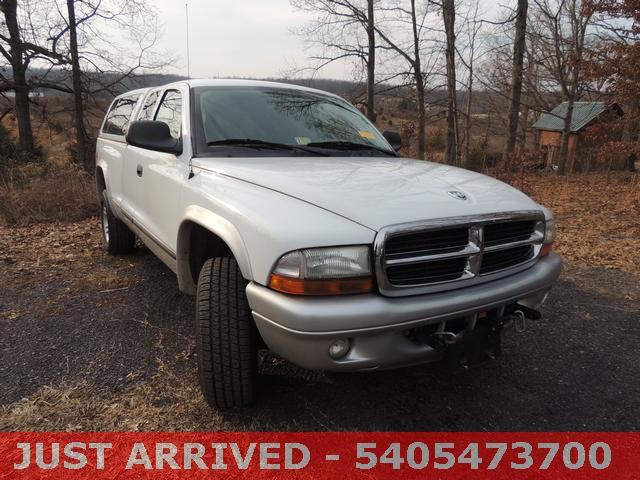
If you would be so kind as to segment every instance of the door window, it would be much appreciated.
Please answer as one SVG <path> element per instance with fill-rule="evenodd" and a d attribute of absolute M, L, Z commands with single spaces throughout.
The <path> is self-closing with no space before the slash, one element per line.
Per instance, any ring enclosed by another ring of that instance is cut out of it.
<path fill-rule="evenodd" d="M 159 95 L 160 91 L 155 91 L 150 94 L 145 101 L 140 113 L 138 120 L 152 120 L 155 112 L 155 107 L 158 100 Z"/>
<path fill-rule="evenodd" d="M 131 96 L 127 97 L 123 97 L 117 100 L 108 113 L 102 130 L 103 133 L 115 135 L 124 136 L 139 97 L 137 96 Z"/>
<path fill-rule="evenodd" d="M 176 90 L 168 90 L 164 96 L 156 114 L 155 120 L 164 122 L 169 126 L 172 137 L 176 139 L 180 138 L 182 122 L 182 96 L 180 92 Z"/>

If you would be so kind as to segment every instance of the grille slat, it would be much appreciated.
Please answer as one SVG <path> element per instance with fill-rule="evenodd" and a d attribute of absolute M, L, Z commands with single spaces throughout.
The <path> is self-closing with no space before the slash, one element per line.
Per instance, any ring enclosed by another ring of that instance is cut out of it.
<path fill-rule="evenodd" d="M 492 246 L 504 243 L 508 243 L 527 239 L 534 233 L 535 225 L 535 221 L 514 221 L 512 222 L 503 222 L 486 225 L 484 228 L 484 236 L 485 246 Z"/>
<path fill-rule="evenodd" d="M 385 248 L 386 254 L 392 254 L 436 251 L 441 250 L 449 250 L 462 249 L 468 244 L 469 238 L 468 228 L 453 228 L 442 230 L 426 231 L 407 234 L 391 237 L 387 242 Z"/>
<path fill-rule="evenodd" d="M 532 257 L 533 253 L 533 246 L 528 245 L 518 247 L 490 252 L 483 255 L 482 264 L 479 274 L 485 274 L 490 273 L 517 265 L 526 261 Z"/>
<path fill-rule="evenodd" d="M 387 274 L 391 282 L 398 285 L 403 285 L 428 282 L 438 282 L 454 280 L 460 277 L 464 272 L 466 264 L 466 258 L 457 258 L 452 259 L 391 267 L 387 270 Z"/>

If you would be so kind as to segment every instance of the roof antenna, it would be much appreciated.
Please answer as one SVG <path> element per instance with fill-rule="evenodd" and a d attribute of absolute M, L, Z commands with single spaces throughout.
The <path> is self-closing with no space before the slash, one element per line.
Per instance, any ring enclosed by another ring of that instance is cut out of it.
<path fill-rule="evenodd" d="M 187 80 L 191 80 L 190 69 L 190 56 L 189 33 L 189 16 L 188 1 L 186 1 L 185 4 L 185 10 L 186 14 L 185 18 L 186 22 L 186 39 L 187 59 Z"/>
<path fill-rule="evenodd" d="M 187 83 L 190 88 L 190 81 L 191 77 L 190 72 L 190 56 L 189 33 L 189 17 L 188 0 L 185 3 L 185 12 L 186 34 L 187 63 Z M 188 180 L 192 179 L 195 175 L 192 162 L 193 157 L 193 153 L 192 151 L 189 160 L 189 167 Z M 191 95 L 188 96 L 191 97 Z"/>

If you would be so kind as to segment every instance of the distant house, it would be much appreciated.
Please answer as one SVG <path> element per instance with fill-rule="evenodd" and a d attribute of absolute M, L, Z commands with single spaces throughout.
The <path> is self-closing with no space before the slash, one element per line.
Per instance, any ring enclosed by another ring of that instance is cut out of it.
<path fill-rule="evenodd" d="M 575 102 L 571 122 L 568 148 L 567 171 L 573 171 L 575 164 L 576 156 L 580 154 L 586 143 L 583 138 L 583 133 L 587 127 L 597 122 L 608 122 L 622 115 L 622 110 L 618 105 L 606 106 L 604 102 Z M 536 137 L 538 145 L 547 151 L 546 166 L 557 165 L 563 128 L 567 110 L 567 102 L 563 102 L 550 112 L 543 115 L 533 126 L 537 133 Z"/>
<path fill-rule="evenodd" d="M 40 98 L 45 96 L 44 92 L 40 90 L 33 90 L 29 92 L 29 97 L 32 98 Z M 4 96 L 8 98 L 15 98 L 15 92 L 13 91 L 8 91 L 4 93 Z"/>

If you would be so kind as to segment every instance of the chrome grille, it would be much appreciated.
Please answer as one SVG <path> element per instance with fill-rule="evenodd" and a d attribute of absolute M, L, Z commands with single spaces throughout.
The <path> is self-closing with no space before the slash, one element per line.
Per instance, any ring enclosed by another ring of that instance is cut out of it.
<path fill-rule="evenodd" d="M 380 231 L 375 241 L 376 273 L 381 294 L 397 296 L 443 291 L 489 280 L 513 273 L 530 265 L 540 250 L 544 236 L 544 215 L 537 211 L 526 211 L 495 214 L 484 216 L 455 217 L 388 227 Z"/>

